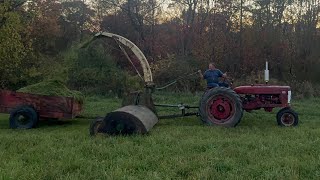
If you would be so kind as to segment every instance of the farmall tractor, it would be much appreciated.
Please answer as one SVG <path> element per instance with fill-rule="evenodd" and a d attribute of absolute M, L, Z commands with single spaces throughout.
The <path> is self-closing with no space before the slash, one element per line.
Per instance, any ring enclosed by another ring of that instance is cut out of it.
<path fill-rule="evenodd" d="M 150 66 L 145 56 L 137 46 L 129 40 L 119 35 L 106 32 L 99 32 L 90 42 L 98 38 L 111 38 L 117 43 L 130 63 L 134 65 L 126 50 L 130 49 L 139 61 L 143 70 L 143 78 L 145 85 L 144 91 L 130 93 L 124 99 L 121 108 L 109 113 L 104 117 L 97 118 L 93 120 L 90 126 L 90 134 L 93 135 L 100 133 L 104 133 L 113 135 L 122 134 L 143 134 L 148 132 L 158 121 L 158 119 L 191 116 L 199 116 L 202 122 L 207 125 L 213 126 L 234 127 L 240 123 L 244 111 L 248 112 L 262 108 L 269 113 L 275 108 L 281 108 L 276 117 L 278 125 L 288 127 L 298 125 L 298 114 L 292 110 L 290 106 L 291 96 L 291 88 L 288 86 L 277 86 L 265 84 L 242 86 L 232 88 L 218 87 L 206 90 L 199 102 L 199 106 L 195 107 L 181 104 L 176 105 L 156 104 L 153 101 L 152 94 L 157 90 L 162 89 L 172 84 L 171 83 L 162 88 L 157 88 L 153 82 L 153 78 Z M 178 115 L 158 116 L 157 114 L 156 107 L 175 107 L 180 109 L 182 113 Z M 269 78 L 268 66 L 266 67 L 265 76 L 267 82 Z M 189 109 L 195 109 L 197 112 L 187 112 Z M 138 71 L 136 72 L 142 77 Z"/>

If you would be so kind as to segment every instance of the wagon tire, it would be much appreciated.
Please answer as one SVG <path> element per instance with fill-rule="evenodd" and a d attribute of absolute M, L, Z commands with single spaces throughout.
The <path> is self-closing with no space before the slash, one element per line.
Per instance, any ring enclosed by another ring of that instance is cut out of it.
<path fill-rule="evenodd" d="M 207 125 L 214 126 L 233 127 L 237 126 L 240 122 L 243 115 L 243 109 L 242 102 L 239 96 L 236 92 L 229 88 L 221 87 L 217 87 L 209 90 L 203 95 L 200 101 L 199 112 L 201 121 Z"/>
<path fill-rule="evenodd" d="M 27 106 L 21 106 L 17 107 L 11 111 L 9 120 L 10 122 L 10 128 L 15 129 L 29 129 L 33 128 L 38 124 L 39 118 L 37 113 L 33 107 Z"/>
<path fill-rule="evenodd" d="M 90 136 L 97 136 L 95 135 L 105 133 L 105 129 L 104 131 L 105 127 L 104 118 L 102 117 L 97 117 L 97 118 L 91 121 L 89 129 Z"/>
<path fill-rule="evenodd" d="M 288 127 L 297 126 L 299 122 L 299 118 L 297 113 L 295 111 L 290 108 L 283 108 L 278 112 L 276 118 L 277 116 L 277 121 L 278 125 L 284 127 Z"/>

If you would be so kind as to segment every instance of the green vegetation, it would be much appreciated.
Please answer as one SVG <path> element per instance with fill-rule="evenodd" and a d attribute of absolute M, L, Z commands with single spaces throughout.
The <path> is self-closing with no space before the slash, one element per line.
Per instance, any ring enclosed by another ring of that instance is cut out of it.
<path fill-rule="evenodd" d="M 120 97 L 129 89 L 132 90 L 142 89 L 141 80 L 136 76 L 131 75 L 127 72 L 119 67 L 122 67 L 115 61 L 114 57 L 110 56 L 110 52 L 103 47 L 100 41 L 93 43 L 86 49 L 81 49 L 81 51 L 75 52 L 74 56 L 66 57 L 69 61 L 73 62 L 70 67 L 68 78 L 68 83 L 72 87 L 81 91 L 87 94 L 102 95 L 110 95 L 114 94 Z"/>
<path fill-rule="evenodd" d="M 62 82 L 58 80 L 49 80 L 51 81 L 46 81 L 38 83 L 33 85 L 27 86 L 18 90 L 17 92 L 21 92 L 28 93 L 43 95 L 53 96 L 57 96 L 72 97 L 80 101 L 84 101 L 84 97 L 81 92 L 77 91 L 73 91 L 67 88 L 65 84 Z"/>
<path fill-rule="evenodd" d="M 320 106 L 320 98 L 300 101 L 294 101 L 294 109 L 298 111 L 301 119 L 299 127 L 293 128 L 281 128 L 276 125 L 275 112 L 270 114 L 263 111 L 256 111 L 252 113 L 245 113 L 241 123 L 235 128 L 224 128 L 203 126 L 197 117 L 180 118 L 168 120 L 162 120 L 145 136 L 114 137 L 106 136 L 91 137 L 88 135 L 89 119 L 78 119 L 70 123 L 61 123 L 47 122 L 40 123 L 40 127 L 32 130 L 14 130 L 8 129 L 8 115 L 0 115 L 0 174 L 0 179 L 169 179 L 173 178 L 186 179 L 320 179 L 320 114 L 317 110 Z M 108 112 L 120 107 L 120 99 L 114 98 L 106 98 L 95 96 L 86 99 L 86 109 L 84 113 L 91 116 L 98 115 L 104 116 Z M 200 94 L 195 96 L 191 94 L 172 94 L 162 93 L 155 96 L 156 102 L 161 103 L 168 103 L 185 102 L 197 105 Z M 172 111 L 164 110 L 160 113 L 172 113 Z"/>
<path fill-rule="evenodd" d="M 33 55 L 31 49 L 31 44 L 24 41 L 23 36 L 27 37 L 26 35 L 22 35 L 24 32 L 23 21 L 19 13 L 14 11 L 9 11 L 14 5 L 9 1 L 5 1 L 0 3 L 0 60 L 0 88 L 7 87 L 12 88 L 28 82 L 34 75 L 34 63 Z M 25 62 L 25 59 L 28 59 L 28 62 Z M 19 2 L 16 3 L 19 4 Z"/>

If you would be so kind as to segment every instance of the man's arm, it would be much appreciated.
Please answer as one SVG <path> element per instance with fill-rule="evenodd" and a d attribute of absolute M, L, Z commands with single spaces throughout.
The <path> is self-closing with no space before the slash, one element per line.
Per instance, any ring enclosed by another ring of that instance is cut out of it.
<path fill-rule="evenodd" d="M 202 71 L 200 70 L 198 70 L 200 77 L 200 78 L 205 79 L 209 76 L 208 75 L 207 72 L 209 71 L 205 71 L 202 75 Z"/>
<path fill-rule="evenodd" d="M 200 78 L 204 79 L 204 75 L 203 75 L 201 70 L 198 70 L 198 71 Z"/>
<path fill-rule="evenodd" d="M 227 73 L 222 73 L 221 69 L 220 71 L 219 69 L 219 77 L 226 78 L 227 78 Z"/>

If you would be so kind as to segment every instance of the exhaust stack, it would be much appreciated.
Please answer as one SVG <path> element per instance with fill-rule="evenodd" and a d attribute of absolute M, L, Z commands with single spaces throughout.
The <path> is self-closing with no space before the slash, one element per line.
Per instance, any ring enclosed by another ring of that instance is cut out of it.
<path fill-rule="evenodd" d="M 266 65 L 265 74 L 265 81 L 267 85 L 269 81 L 269 72 L 268 65 L 268 61 L 266 61 Z"/>

